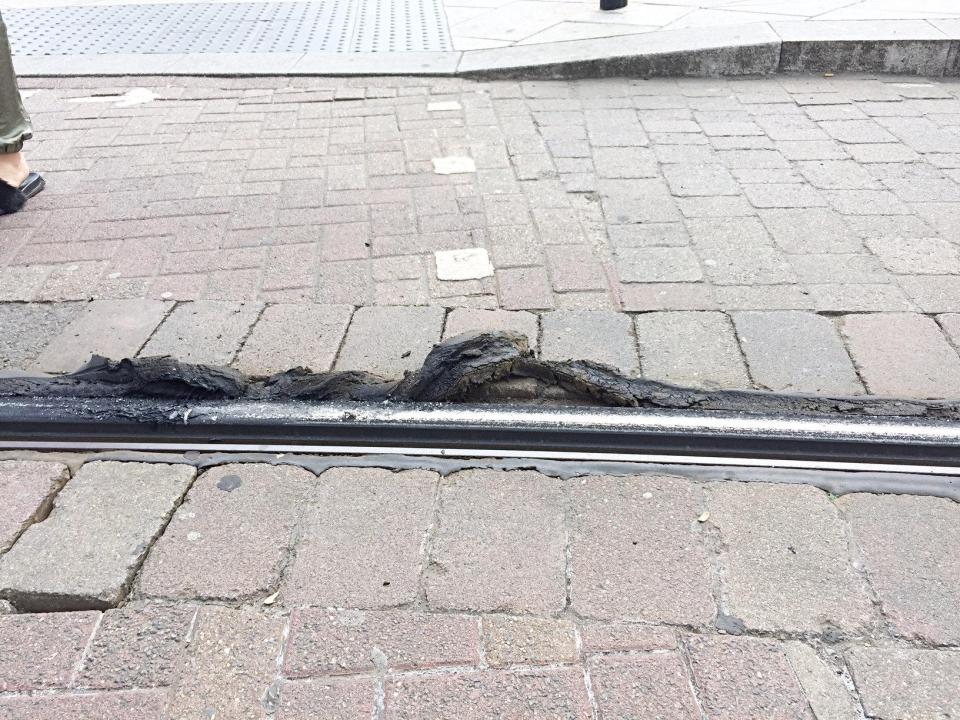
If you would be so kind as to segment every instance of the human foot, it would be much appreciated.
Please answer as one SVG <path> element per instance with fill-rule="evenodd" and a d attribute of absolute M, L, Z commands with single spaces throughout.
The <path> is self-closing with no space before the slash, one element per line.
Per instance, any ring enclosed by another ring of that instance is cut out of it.
<path fill-rule="evenodd" d="M 17 188 L 29 177 L 29 169 L 22 152 L 15 153 L 0 154 L 0 179 L 13 188 Z"/>

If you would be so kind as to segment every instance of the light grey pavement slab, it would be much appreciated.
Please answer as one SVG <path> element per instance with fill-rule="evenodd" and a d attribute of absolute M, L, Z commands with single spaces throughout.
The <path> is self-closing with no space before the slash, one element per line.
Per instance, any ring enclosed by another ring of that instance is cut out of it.
<path fill-rule="evenodd" d="M 956 647 L 956 533 L 960 504 L 940 497 L 859 493 L 837 497 L 807 484 L 771 482 L 759 468 L 742 483 L 653 474 L 558 478 L 530 471 L 469 470 L 443 478 L 424 470 L 336 467 L 315 473 L 298 467 L 253 462 L 213 466 L 200 475 L 197 496 L 172 510 L 173 520 L 136 546 L 148 564 L 131 568 L 135 586 L 162 563 L 168 587 L 190 585 L 204 563 L 218 583 L 278 589 L 214 602 L 187 595 L 162 601 L 132 598 L 119 608 L 71 610 L 72 596 L 50 596 L 47 611 L 0 613 L 0 719 L 183 717 L 277 718 L 540 717 L 588 719 L 594 717 L 827 718 L 942 718 L 956 713 L 960 664 Z M 75 518 L 116 516 L 120 485 L 125 516 L 151 517 L 158 488 L 182 488 L 195 469 L 185 464 L 112 462 L 107 465 L 76 454 L 75 471 L 58 496 Z M 117 522 L 88 523 L 70 547 L 37 544 L 38 529 L 65 525 L 55 510 L 0 556 L 0 577 L 11 557 L 47 572 L 57 559 L 100 552 L 104 563 L 74 562 L 59 572 L 76 584 L 91 583 L 111 561 L 104 550 L 117 547 Z M 50 463 L 16 458 L 22 476 L 44 476 Z M 292 497 L 297 495 L 304 522 L 289 524 Z M 880 621 L 861 627 L 864 610 Z M 95 475 L 102 481 L 95 493 L 87 492 Z M 275 508 L 266 491 L 278 487 Z"/>
<path fill-rule="evenodd" d="M 433 343 L 453 333 L 497 327 L 524 331 L 544 357 L 590 357 L 656 378 L 725 387 L 918 396 L 958 394 L 951 374 L 959 361 L 954 316 L 960 311 L 958 88 L 953 81 L 883 75 L 787 75 L 768 78 L 470 82 L 457 78 L 27 79 L 23 87 L 38 130 L 29 158 L 47 177 L 49 188 L 22 213 L 0 219 L 0 346 L 7 369 L 72 370 L 96 349 L 114 355 L 171 353 L 183 360 L 223 363 L 262 376 L 296 365 L 373 371 L 395 378 L 418 367 Z M 447 250 L 486 251 L 495 275 L 457 280 L 438 279 L 436 253 Z M 464 156 L 474 162 L 469 173 L 437 174 L 433 159 Z M 138 323 L 144 308 L 156 309 L 157 321 Z M 122 106 L 139 86 L 143 103 Z M 136 334 L 111 329 L 134 323 Z"/>

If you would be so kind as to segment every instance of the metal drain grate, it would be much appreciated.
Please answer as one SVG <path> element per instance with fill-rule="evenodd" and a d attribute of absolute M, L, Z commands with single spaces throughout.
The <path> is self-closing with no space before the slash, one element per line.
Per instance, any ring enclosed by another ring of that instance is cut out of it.
<path fill-rule="evenodd" d="M 203 3 L 17 8 L 4 9 L 14 55 L 72 55 L 132 53 L 137 54 L 251 53 L 443 51 L 453 49 L 440 0 L 314 0 L 303 2 Z"/>

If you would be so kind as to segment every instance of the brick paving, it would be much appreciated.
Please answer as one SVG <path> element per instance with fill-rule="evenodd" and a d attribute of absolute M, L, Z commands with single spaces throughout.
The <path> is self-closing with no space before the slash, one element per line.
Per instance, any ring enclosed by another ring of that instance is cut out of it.
<path fill-rule="evenodd" d="M 945 718 L 959 713 L 960 651 L 955 609 L 960 602 L 960 578 L 955 571 L 960 505 L 942 498 L 858 493 L 836 497 L 804 484 L 743 483 L 650 475 L 554 478 L 532 472 L 468 471 L 444 477 L 425 471 L 337 468 L 320 473 L 256 463 L 225 465 L 201 471 L 158 539 L 144 539 L 145 564 L 131 569 L 137 580 L 109 598 L 87 597 L 88 573 L 115 555 L 112 537 L 124 533 L 125 517 L 100 513 L 101 499 L 75 492 L 105 467 L 79 457 L 47 520 L 38 515 L 10 550 L 0 551 L 0 595 L 15 603 L 0 621 L 0 718 L 312 718 L 572 718 L 647 717 L 744 720 L 754 718 Z M 61 503 L 96 518 L 83 545 L 88 569 L 28 578 L 51 612 L 32 613 L 23 578 L 7 569 L 61 548 L 55 535 L 44 548 L 31 541 L 47 524 L 55 528 Z M 60 477 L 64 466 L 25 460 L 5 463 L 0 501 L 19 496 L 15 483 Z M 263 591 L 218 603 L 210 602 L 209 582 L 230 577 Z M 144 464 L 114 462 L 109 470 L 115 483 L 142 475 Z M 179 487 L 191 467 L 157 463 L 150 468 Z M 279 566 L 253 534 L 274 526 L 285 539 L 264 535 L 285 557 Z M 164 566 L 165 599 L 145 599 L 139 590 L 160 580 L 150 564 Z M 316 490 L 292 514 L 286 503 L 305 486 Z M 294 521 L 255 518 L 254 510 Z M 260 494 L 266 486 L 279 488 L 273 500 Z M 2 502 L 3 514 L 21 510 Z"/>
<path fill-rule="evenodd" d="M 594 357 L 635 374 L 704 386 L 941 397 L 960 395 L 960 244 L 960 84 L 903 76 L 782 76 L 768 78 L 479 82 L 450 78 L 28 79 L 24 83 L 38 132 L 30 157 L 50 183 L 25 213 L 0 219 L 0 365 L 59 372 L 76 367 L 91 354 L 172 353 L 184 359 L 231 364 L 257 375 L 302 363 L 316 370 L 359 368 L 394 377 L 416 365 L 430 345 L 451 332 L 491 326 L 519 329 L 546 355 Z M 487 250 L 495 275 L 465 280 L 439 280 L 434 252 L 470 248 Z M 71 102 L 79 97 L 124 92 L 132 85 L 148 87 L 162 99 L 131 107 Z M 438 174 L 433 159 L 471 157 L 472 171 Z"/>

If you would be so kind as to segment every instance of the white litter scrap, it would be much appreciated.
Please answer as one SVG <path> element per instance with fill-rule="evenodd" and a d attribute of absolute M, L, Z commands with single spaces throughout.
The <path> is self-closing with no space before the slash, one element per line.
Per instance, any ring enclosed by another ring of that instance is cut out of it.
<path fill-rule="evenodd" d="M 487 251 L 481 248 L 464 249 L 435 252 L 438 279 L 457 281 L 478 279 L 493 276 L 494 270 Z"/>
<path fill-rule="evenodd" d="M 76 103 L 96 103 L 113 104 L 114 107 L 121 108 L 132 107 L 149 103 L 160 98 L 160 96 L 149 89 L 143 88 L 134 88 L 125 93 L 97 96 L 75 98 L 71 98 L 69 102 Z"/>
<path fill-rule="evenodd" d="M 437 158 L 432 159 L 435 173 L 443 175 L 470 173 L 476 172 L 476 165 L 472 158 L 464 156 L 447 156 L 449 157 Z"/>
<path fill-rule="evenodd" d="M 461 103 L 454 101 L 442 101 L 429 103 L 428 102 L 427 109 L 430 112 L 457 111 L 462 109 Z"/>

